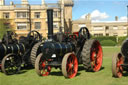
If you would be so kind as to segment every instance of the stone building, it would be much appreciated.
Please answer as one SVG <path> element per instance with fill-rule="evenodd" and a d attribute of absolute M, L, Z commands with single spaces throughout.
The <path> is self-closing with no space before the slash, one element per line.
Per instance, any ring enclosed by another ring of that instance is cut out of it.
<path fill-rule="evenodd" d="M 73 30 L 72 28 L 73 32 L 78 31 L 81 27 L 86 26 L 89 30 L 92 35 L 97 36 L 127 36 L 128 34 L 128 23 L 125 21 L 118 21 L 118 17 L 116 15 L 115 20 L 116 21 L 91 21 L 91 18 L 89 13 L 86 17 L 85 15 L 85 19 L 81 19 L 75 20 L 71 23 L 73 23 Z"/>
<path fill-rule="evenodd" d="M 8 20 L 8 25 L 11 25 L 14 30 L 19 36 L 23 35 L 24 36 L 31 30 L 36 30 L 42 34 L 44 36 L 42 37 L 47 37 L 47 19 L 47 9 L 53 9 L 54 11 L 53 15 L 54 19 L 53 18 L 54 23 L 53 24 L 54 32 L 65 31 L 71 31 L 72 27 L 72 8 L 74 4 L 75 3 L 71 0 L 60 0 L 56 3 L 46 3 L 44 2 L 46 1 L 42 0 L 42 3 L 39 5 L 33 5 L 29 4 L 28 0 L 21 0 L 21 4 L 15 4 L 11 0 L 10 5 L 5 5 L 5 0 L 0 0 L 0 20 L 4 19 Z"/>

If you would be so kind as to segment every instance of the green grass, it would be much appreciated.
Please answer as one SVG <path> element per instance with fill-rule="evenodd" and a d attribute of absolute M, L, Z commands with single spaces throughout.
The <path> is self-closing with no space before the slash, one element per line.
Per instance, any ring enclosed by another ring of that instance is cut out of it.
<path fill-rule="evenodd" d="M 85 71 L 81 65 L 79 68 L 79 69 L 78 73 L 76 77 L 72 79 L 67 79 L 64 77 L 59 69 L 52 69 L 52 71 L 50 75 L 45 77 L 40 77 L 36 74 L 34 69 L 28 70 L 22 70 L 23 73 L 9 76 L 7 76 L 0 72 L 0 85 L 128 85 L 128 75 L 126 76 L 121 77 L 123 78 L 113 78 L 112 76 L 111 67 L 112 57 L 114 53 L 116 53 L 120 52 L 120 48 L 118 47 L 103 47 L 104 56 L 103 59 L 103 66 L 102 70 L 101 70 L 98 72 L 85 72 Z"/>

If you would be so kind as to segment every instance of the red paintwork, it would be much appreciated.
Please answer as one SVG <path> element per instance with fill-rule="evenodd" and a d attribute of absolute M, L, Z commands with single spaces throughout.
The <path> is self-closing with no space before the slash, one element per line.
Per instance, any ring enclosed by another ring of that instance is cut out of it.
<path fill-rule="evenodd" d="M 44 60 L 43 60 L 41 65 L 42 67 L 42 68 L 41 72 L 42 76 L 48 76 L 51 70 L 51 67 L 46 65 L 46 62 L 48 61 Z"/>
<path fill-rule="evenodd" d="M 117 60 L 116 65 L 117 76 L 120 77 L 118 78 L 122 77 L 123 73 L 123 67 L 121 66 L 123 63 L 123 56 L 122 55 L 118 55 L 118 59 L 120 60 Z"/>
<path fill-rule="evenodd" d="M 76 76 L 78 70 L 78 66 L 77 57 L 73 54 L 71 54 L 68 59 L 67 64 L 67 73 L 69 78 L 72 78 Z"/>
<path fill-rule="evenodd" d="M 93 69 L 94 72 L 95 70 L 95 72 L 100 70 L 100 69 L 102 65 L 102 59 L 103 53 L 102 52 L 102 48 L 99 42 L 97 41 L 94 43 L 93 44 L 91 50 L 91 54 L 90 58 L 91 60 L 91 65 Z"/>

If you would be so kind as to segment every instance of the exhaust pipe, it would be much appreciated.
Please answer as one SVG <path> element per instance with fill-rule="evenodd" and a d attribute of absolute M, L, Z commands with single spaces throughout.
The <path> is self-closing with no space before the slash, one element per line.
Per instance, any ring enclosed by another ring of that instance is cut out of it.
<path fill-rule="evenodd" d="M 48 39 L 53 39 L 53 9 L 48 9 L 47 12 L 48 25 Z"/>

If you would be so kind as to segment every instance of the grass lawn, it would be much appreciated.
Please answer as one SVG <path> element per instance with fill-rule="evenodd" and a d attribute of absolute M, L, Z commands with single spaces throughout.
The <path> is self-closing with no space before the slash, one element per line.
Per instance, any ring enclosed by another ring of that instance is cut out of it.
<path fill-rule="evenodd" d="M 86 72 L 84 71 L 82 66 L 79 66 L 79 70 L 77 76 L 75 78 L 71 79 L 67 79 L 64 77 L 59 69 L 52 69 L 52 71 L 50 75 L 45 77 L 40 77 L 36 74 L 34 69 L 28 70 L 23 70 L 21 74 L 11 75 L 12 76 L 7 76 L 0 72 L 0 85 L 128 85 L 128 74 L 119 79 L 120 78 L 114 78 L 113 79 L 111 70 L 112 56 L 113 56 L 115 52 L 116 53 L 120 52 L 120 48 L 118 47 L 103 47 L 103 51 L 104 55 L 103 60 L 103 66 L 102 70 L 101 70 L 98 72 L 92 73 L 94 72 Z"/>

